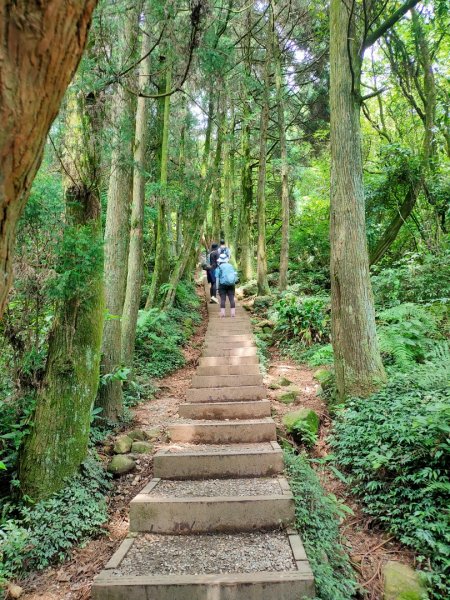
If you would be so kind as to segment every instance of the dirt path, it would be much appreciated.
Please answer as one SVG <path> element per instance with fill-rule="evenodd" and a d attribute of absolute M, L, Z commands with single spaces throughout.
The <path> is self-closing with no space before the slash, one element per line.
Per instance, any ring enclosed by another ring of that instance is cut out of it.
<path fill-rule="evenodd" d="M 183 401 L 199 359 L 207 325 L 206 308 L 202 301 L 201 310 L 204 318 L 187 345 L 183 350 L 186 360 L 185 366 L 168 376 L 157 381 L 160 391 L 156 398 L 138 405 L 133 410 L 134 420 L 125 430 L 162 426 L 162 434 L 160 443 L 156 443 L 152 454 L 144 455 L 137 461 L 137 467 L 134 472 L 115 480 L 113 491 L 109 499 L 109 521 L 104 525 L 105 535 L 91 541 L 83 548 L 78 548 L 73 551 L 70 559 L 58 566 L 30 576 L 19 584 L 25 589 L 24 600 L 88 600 L 91 596 L 90 592 L 93 576 L 99 573 L 111 556 L 128 533 L 128 514 L 130 501 L 143 486 L 145 481 L 151 480 L 153 472 L 153 455 L 161 445 L 164 434 L 164 425 L 176 415 L 179 404 Z M 106 461 L 109 457 L 106 451 L 102 456 Z M 108 450 L 107 441 L 103 449 Z"/>

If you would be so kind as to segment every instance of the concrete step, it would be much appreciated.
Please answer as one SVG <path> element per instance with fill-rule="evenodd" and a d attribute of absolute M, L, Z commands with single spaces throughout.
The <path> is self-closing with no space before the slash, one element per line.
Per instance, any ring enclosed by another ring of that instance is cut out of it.
<path fill-rule="evenodd" d="M 228 480 L 188 481 L 169 482 L 154 478 L 130 503 L 130 531 L 136 532 L 169 533 L 186 534 L 208 532 L 227 532 L 275 529 L 291 525 L 294 521 L 294 500 L 287 481 L 281 478 Z"/>
<path fill-rule="evenodd" d="M 201 357 L 199 360 L 199 367 L 224 366 L 235 366 L 258 365 L 259 361 L 258 356 L 254 355 L 252 356 L 236 356 L 214 357 Z"/>
<path fill-rule="evenodd" d="M 249 340 L 254 342 L 254 338 L 253 334 L 229 334 L 223 333 L 215 335 L 211 335 L 208 331 L 205 338 L 205 342 L 215 341 L 215 340 L 219 339 L 222 341 L 245 341 Z"/>
<path fill-rule="evenodd" d="M 209 348 L 204 348 L 202 354 L 203 357 L 213 356 L 217 357 L 224 356 L 240 356 L 238 357 L 247 356 L 256 356 L 257 352 L 256 347 L 240 348 L 224 348 L 222 351 L 215 347 Z"/>
<path fill-rule="evenodd" d="M 274 441 L 276 440 L 276 428 L 275 423 L 272 418 L 266 418 L 262 419 L 241 420 L 219 421 L 199 421 L 179 422 L 169 425 L 168 430 L 169 435 L 172 442 L 177 442 L 197 444 L 213 444 L 256 443 Z"/>
<path fill-rule="evenodd" d="M 269 417 L 271 413 L 270 401 L 266 400 L 260 400 L 256 401 L 234 402 L 210 403 L 184 403 L 179 406 L 179 414 L 182 418 L 211 420 L 226 419 L 255 419 Z"/>
<path fill-rule="evenodd" d="M 233 478 L 270 476 L 282 473 L 284 468 L 281 447 L 275 442 L 257 444 L 242 444 L 195 447 L 181 444 L 170 446 L 157 452 L 154 458 L 154 476 L 158 478 L 171 479 Z"/>
<path fill-rule="evenodd" d="M 205 340 L 204 349 L 218 349 L 220 352 L 224 349 L 245 348 L 256 347 L 256 343 L 252 340 L 242 341 L 230 341 L 222 339 L 218 335 L 216 338 L 206 341 Z"/>
<path fill-rule="evenodd" d="M 215 376 L 238 375 L 255 375 L 260 374 L 260 370 L 259 365 L 255 364 L 250 364 L 241 366 L 235 365 L 207 366 L 198 367 L 196 371 L 196 375 L 201 376 Z"/>
<path fill-rule="evenodd" d="M 189 402 L 213 402 L 230 401 L 261 400 L 266 398 L 266 389 L 262 386 L 240 386 L 236 387 L 199 388 L 191 388 L 186 391 L 186 400 Z"/>
<path fill-rule="evenodd" d="M 263 378 L 261 374 L 252 375 L 246 374 L 244 375 L 215 375 L 211 376 L 195 375 L 193 376 L 191 384 L 193 388 L 230 387 L 243 386 L 255 386 L 263 384 Z"/>
<path fill-rule="evenodd" d="M 132 533 L 124 540 L 106 566 L 94 579 L 92 590 L 92 600 L 275 600 L 301 600 L 315 596 L 314 579 L 299 536 L 289 530 L 285 532 L 238 533 L 232 534 L 219 533 L 190 536 Z M 186 555 L 191 558 L 190 565 L 184 568 L 181 574 L 177 574 L 177 559 L 186 565 Z M 262 558 L 268 569 L 257 571 L 255 565 L 261 565 Z M 229 567 L 229 572 L 222 572 L 225 562 Z M 263 556 L 258 555 L 263 547 Z M 279 564 L 279 571 L 273 568 Z"/>

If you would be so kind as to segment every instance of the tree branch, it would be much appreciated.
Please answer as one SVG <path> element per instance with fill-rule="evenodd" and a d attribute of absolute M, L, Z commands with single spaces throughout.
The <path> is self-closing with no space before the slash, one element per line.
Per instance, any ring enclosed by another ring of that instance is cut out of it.
<path fill-rule="evenodd" d="M 363 51 L 371 46 L 405 15 L 408 11 L 419 3 L 419 0 L 408 0 L 396 11 L 381 25 L 374 31 L 365 38 L 363 45 Z"/>

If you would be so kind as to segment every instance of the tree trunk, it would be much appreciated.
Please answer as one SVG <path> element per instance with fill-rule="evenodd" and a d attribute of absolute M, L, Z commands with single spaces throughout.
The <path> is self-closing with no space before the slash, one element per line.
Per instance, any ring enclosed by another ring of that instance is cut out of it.
<path fill-rule="evenodd" d="M 288 282 L 289 242 L 290 204 L 289 192 L 288 169 L 288 162 L 286 138 L 284 106 L 283 93 L 282 68 L 281 59 L 282 61 L 281 50 L 276 31 L 274 31 L 275 78 L 276 82 L 277 109 L 278 115 L 278 124 L 280 144 L 281 172 L 281 199 L 282 221 L 282 231 L 280 255 L 279 280 L 278 286 L 281 292 L 286 289 Z"/>
<path fill-rule="evenodd" d="M 240 244 L 236 240 L 236 246 L 240 245 L 240 265 L 242 273 L 242 278 L 243 282 L 251 280 L 253 276 L 253 254 L 251 248 L 251 212 L 253 204 L 253 186 L 251 160 L 250 137 L 249 108 L 246 102 L 244 106 L 243 124 L 241 138 L 241 148 L 243 159 L 241 174 L 241 189 L 242 197 L 240 215 Z"/>
<path fill-rule="evenodd" d="M 157 232 L 157 236 L 155 264 L 151 285 L 145 308 L 147 310 L 151 307 L 159 304 L 159 294 L 161 285 L 165 283 L 169 280 L 169 242 L 168 229 L 170 225 L 168 217 L 167 179 L 168 169 L 168 147 L 170 120 L 170 96 L 163 97 L 164 109 L 161 155 L 160 190 L 158 201 Z M 172 85 L 172 68 L 170 59 L 167 64 L 165 92 L 170 92 Z"/>
<path fill-rule="evenodd" d="M 37 394 L 36 407 L 30 434 L 26 439 L 20 458 L 19 473 L 22 494 L 38 500 L 62 488 L 66 479 L 75 473 L 87 454 L 91 412 L 98 388 L 101 343 L 105 306 L 104 298 L 101 211 L 98 182 L 98 136 L 95 106 L 72 93 L 69 102 L 68 135 L 67 152 L 64 169 L 71 176 L 65 178 L 65 189 L 68 249 L 65 264 L 73 262 L 78 253 L 90 253 L 89 262 L 81 266 L 76 260 L 71 268 L 77 272 L 76 284 L 65 290 L 58 303 L 50 336 L 47 363 L 42 385 Z M 70 240 L 75 240 L 79 252 L 73 247 Z"/>
<path fill-rule="evenodd" d="M 221 189 L 221 184 L 220 167 L 222 159 L 223 135 L 223 130 L 225 119 L 225 110 L 223 106 L 219 108 L 216 144 L 216 148 L 213 165 L 211 201 L 212 217 L 212 237 L 215 242 L 219 243 L 220 239 L 223 234 L 222 225 Z"/>
<path fill-rule="evenodd" d="M 266 218 L 265 209 L 266 201 L 265 197 L 266 177 L 267 147 L 266 149 L 268 124 L 269 120 L 269 103 L 270 75 L 272 52 L 273 20 L 273 13 L 267 24 L 267 34 L 266 38 L 267 42 L 266 55 L 264 69 L 263 96 L 261 113 L 260 118 L 260 129 L 259 134 L 260 138 L 259 165 L 257 195 L 257 211 L 258 233 L 257 256 L 257 273 L 258 295 L 263 296 L 270 293 L 267 277 L 266 239 L 265 222 Z"/>
<path fill-rule="evenodd" d="M 342 399 L 349 395 L 367 396 L 378 388 L 386 380 L 378 345 L 376 333 L 374 303 L 369 274 L 369 265 L 366 234 L 360 128 L 360 101 L 359 92 L 361 61 L 359 53 L 360 42 L 352 22 L 349 30 L 349 15 L 346 5 L 340 0 L 331 0 L 330 23 L 330 69 L 331 147 L 331 203 L 330 212 L 332 323 L 332 334 L 338 395 Z M 349 48 L 351 59 L 349 64 Z"/>
<path fill-rule="evenodd" d="M 135 345 L 136 329 L 140 300 L 143 270 L 143 235 L 145 192 L 145 156 L 148 127 L 148 98 L 138 96 L 137 103 L 134 149 L 133 192 L 131 215 L 130 240 L 129 247 L 126 292 L 124 304 L 121 335 L 122 339 L 122 362 L 129 367 L 132 363 Z M 150 73 L 150 55 L 140 63 L 139 82 L 139 89 L 145 89 L 148 84 Z M 144 32 L 142 39 L 142 57 L 147 55 L 151 46 L 151 37 Z"/>
<path fill-rule="evenodd" d="M 43 150 L 50 126 L 57 114 L 64 93 L 81 57 L 86 41 L 92 14 L 97 0 L 77 0 L 69 3 L 65 0 L 48 0 L 44 3 L 36 0 L 16 2 L 6 1 L 0 3 L 0 120 L 1 124 L 0 147 L 0 318 L 4 310 L 12 276 L 12 266 L 16 226 L 27 200 L 31 185 L 41 162 Z"/>
<path fill-rule="evenodd" d="M 116 91 L 112 114 L 115 127 L 112 143 L 111 164 L 107 203 L 105 234 L 105 266 L 106 308 L 110 316 L 106 319 L 103 338 L 102 375 L 107 377 L 100 388 L 97 403 L 103 409 L 102 416 L 111 421 L 117 421 L 122 413 L 122 381 L 114 376 L 122 364 L 121 322 L 125 298 L 127 277 L 129 234 L 129 217 L 132 186 L 132 165 L 134 130 L 134 119 L 132 99 L 130 93 L 126 91 L 125 86 L 120 85 Z M 120 47 L 128 49 L 135 47 L 139 9 L 135 7 L 129 13 L 124 29 Z"/>

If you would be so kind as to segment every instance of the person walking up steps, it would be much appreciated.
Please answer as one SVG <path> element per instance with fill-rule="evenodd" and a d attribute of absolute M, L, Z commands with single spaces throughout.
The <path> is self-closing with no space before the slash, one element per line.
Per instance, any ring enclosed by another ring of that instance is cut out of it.
<path fill-rule="evenodd" d="M 210 297 L 211 295 L 210 303 L 214 303 L 219 304 L 216 295 L 217 291 L 216 272 L 218 265 L 218 259 L 219 255 L 218 250 L 218 243 L 211 243 L 211 250 L 207 257 L 207 261 L 205 266 L 207 274 L 207 280 L 210 285 Z"/>
<path fill-rule="evenodd" d="M 217 251 L 218 255 L 218 259 L 217 260 L 218 264 L 226 263 L 230 261 L 231 255 L 231 250 L 225 245 L 225 241 L 226 240 L 222 239 L 220 241 L 220 245 Z"/>
<path fill-rule="evenodd" d="M 233 266 L 228 262 L 223 262 L 218 264 L 216 271 L 216 275 L 218 279 L 219 283 L 220 307 L 220 314 L 221 318 L 225 317 L 226 298 L 228 297 L 231 309 L 231 317 L 235 317 L 235 285 L 237 281 L 237 273 Z"/>

